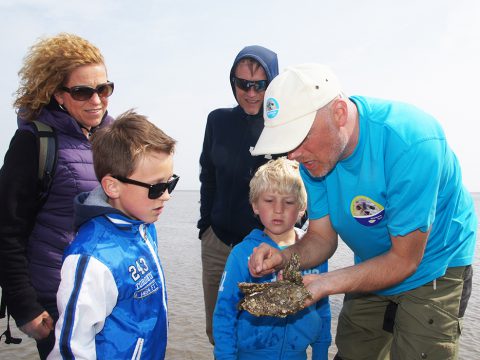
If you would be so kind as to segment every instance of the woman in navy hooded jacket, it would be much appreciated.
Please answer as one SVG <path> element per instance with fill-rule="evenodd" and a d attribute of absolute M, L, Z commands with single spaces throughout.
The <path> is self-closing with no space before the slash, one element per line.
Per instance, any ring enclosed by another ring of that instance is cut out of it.
<path fill-rule="evenodd" d="M 199 237 L 202 241 L 202 251 L 203 283 L 206 317 L 206 332 L 212 345 L 212 319 L 219 284 L 226 260 L 232 247 L 238 243 L 254 228 L 264 228 L 254 215 L 248 200 L 249 182 L 258 167 L 267 162 L 265 156 L 252 156 L 249 151 L 256 143 L 264 126 L 262 111 L 263 99 L 266 87 L 278 73 L 278 64 L 277 55 L 269 49 L 255 45 L 246 47 L 239 52 L 235 59 L 230 72 L 230 83 L 238 106 L 231 108 L 223 108 L 212 111 L 208 116 L 200 162 L 200 180 L 201 184 L 200 217 L 197 226 L 200 230 Z"/>

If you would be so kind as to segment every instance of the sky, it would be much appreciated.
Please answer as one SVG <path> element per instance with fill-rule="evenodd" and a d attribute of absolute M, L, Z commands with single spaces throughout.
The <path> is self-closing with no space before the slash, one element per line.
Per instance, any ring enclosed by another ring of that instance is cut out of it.
<path fill-rule="evenodd" d="M 0 4 L 0 117 L 4 125 L 0 135 L 0 159 L 4 157 L 10 140 L 16 129 L 16 115 L 12 105 L 18 84 L 18 72 L 29 47 L 40 38 L 64 32 L 76 33 L 99 47 L 105 57 L 109 80 L 115 81 L 115 93 L 110 97 L 109 112 L 114 117 L 131 108 L 144 115 L 177 141 L 174 171 L 182 177 L 177 188 L 184 190 L 199 190 L 199 160 L 207 115 L 215 108 L 236 106 L 227 77 L 234 57 L 244 46 L 258 44 L 269 48 L 278 54 L 280 71 L 290 65 L 311 62 L 323 63 L 332 67 L 348 95 L 363 95 L 409 102 L 434 115 L 444 128 L 449 143 L 458 157 L 462 167 L 464 183 L 470 192 L 480 192 L 480 119 L 477 111 L 480 79 L 480 2 L 476 0 L 361 0 L 307 0 L 303 1 L 279 0 L 210 1 L 178 0 L 95 0 L 69 1 L 47 0 L 2 0 Z"/>

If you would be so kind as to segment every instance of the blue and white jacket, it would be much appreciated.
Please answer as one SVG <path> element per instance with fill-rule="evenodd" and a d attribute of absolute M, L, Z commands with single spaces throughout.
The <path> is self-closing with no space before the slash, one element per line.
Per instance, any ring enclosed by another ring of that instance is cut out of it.
<path fill-rule="evenodd" d="M 47 359 L 164 359 L 166 347 L 168 326 L 167 309 L 167 299 L 164 276 L 158 255 L 156 232 L 154 225 L 131 219 L 108 204 L 103 190 L 99 187 L 89 194 L 84 192 L 76 198 L 76 223 L 80 226 L 78 234 L 73 242 L 66 250 L 61 272 L 61 281 L 57 296 L 57 302 L 60 316 L 56 326 L 56 345 Z"/>
<path fill-rule="evenodd" d="M 272 274 L 259 278 L 255 278 L 250 275 L 248 268 L 248 260 L 254 248 L 264 242 L 273 247 L 280 248 L 268 235 L 257 229 L 251 232 L 244 240 L 233 248 L 228 258 L 220 285 L 213 320 L 213 333 L 215 344 L 214 352 L 216 360 L 250 360 L 254 359 L 297 360 L 303 360 L 307 359 L 306 348 L 312 346 L 312 360 L 328 360 L 328 348 L 331 342 L 331 334 L 330 330 L 331 316 L 328 298 L 322 299 L 315 304 L 295 314 L 285 318 L 267 317 L 257 317 L 245 311 L 239 311 L 237 306 L 243 295 L 238 286 L 238 282 L 256 282 L 261 283 L 275 281 L 276 277 Z M 303 271 L 301 275 L 320 273 L 328 271 L 328 265 L 326 261 L 317 267 Z M 296 229 L 298 234 L 302 230 Z"/>

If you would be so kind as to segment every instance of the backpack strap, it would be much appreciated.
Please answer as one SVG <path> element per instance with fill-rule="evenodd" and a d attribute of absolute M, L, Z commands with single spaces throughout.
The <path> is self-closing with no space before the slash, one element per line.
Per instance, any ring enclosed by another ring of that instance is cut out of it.
<path fill-rule="evenodd" d="M 20 344 L 22 341 L 22 339 L 20 338 L 13 337 L 11 333 L 10 326 L 10 316 L 7 311 L 7 328 L 0 336 L 0 342 L 3 336 L 5 336 L 5 343 L 8 344 Z"/>
<path fill-rule="evenodd" d="M 57 161 L 57 139 L 54 129 L 50 126 L 39 121 L 36 120 L 31 123 L 35 129 L 39 156 L 38 173 L 37 175 L 39 187 L 38 202 L 38 210 L 42 207 L 48 196 L 53 179 Z M 7 330 L 0 335 L 0 342 L 4 335 L 5 337 L 5 344 L 17 344 L 21 343 L 22 339 L 13 337 L 10 330 L 10 316 L 6 304 L 4 292 L 2 292 L 0 303 L 0 319 L 7 317 Z"/>
<path fill-rule="evenodd" d="M 4 335 L 5 337 L 5 343 L 8 344 L 18 344 L 22 342 L 22 338 L 16 338 L 11 335 L 10 326 L 10 315 L 7 310 L 6 305 L 5 295 L 3 291 L 1 295 L 0 308 L 0 319 L 7 317 L 7 327 L 5 331 L 0 335 L 0 342 Z"/>
<path fill-rule="evenodd" d="M 39 189 L 39 201 L 40 207 L 43 205 L 47 198 L 53 180 L 57 159 L 57 138 L 54 129 L 50 126 L 39 121 L 36 120 L 31 123 L 34 125 L 36 131 L 39 157 L 38 175 Z"/>

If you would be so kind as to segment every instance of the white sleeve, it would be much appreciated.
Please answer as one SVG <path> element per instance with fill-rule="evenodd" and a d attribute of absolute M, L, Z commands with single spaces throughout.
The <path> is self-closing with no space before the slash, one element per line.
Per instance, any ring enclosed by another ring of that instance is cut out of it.
<path fill-rule="evenodd" d="M 61 280 L 57 296 L 57 304 L 59 312 L 59 317 L 55 329 L 55 346 L 48 358 L 50 360 L 67 358 L 84 359 L 96 359 L 95 337 L 103 328 L 106 317 L 109 316 L 117 302 L 118 290 L 112 273 L 105 265 L 93 257 L 84 255 L 70 255 L 64 261 L 61 271 Z"/>

